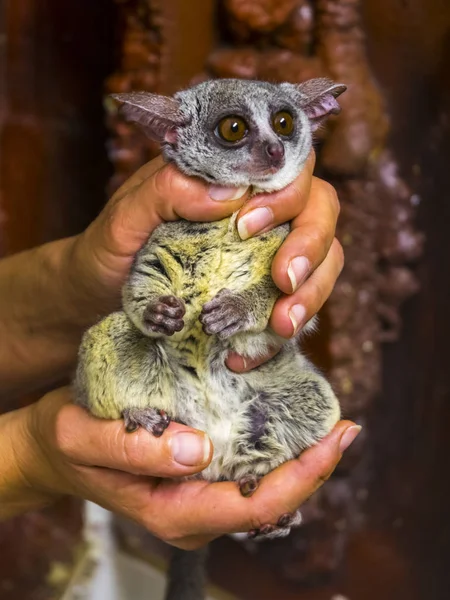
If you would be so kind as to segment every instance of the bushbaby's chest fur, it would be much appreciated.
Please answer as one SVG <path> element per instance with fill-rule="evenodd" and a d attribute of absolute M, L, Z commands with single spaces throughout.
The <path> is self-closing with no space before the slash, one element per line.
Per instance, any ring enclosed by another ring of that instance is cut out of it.
<path fill-rule="evenodd" d="M 241 294 L 257 285 L 262 287 L 262 295 L 268 288 L 271 294 L 278 294 L 270 275 L 271 265 L 274 255 L 289 231 L 289 226 L 281 226 L 261 236 L 244 241 L 239 238 L 236 229 L 236 215 L 215 223 L 190 223 L 182 222 L 170 223 L 160 226 L 137 257 L 134 271 L 145 268 L 147 263 L 152 270 L 159 269 L 168 276 L 173 294 L 185 302 L 184 329 L 164 341 L 165 347 L 177 369 L 174 378 L 177 382 L 176 394 L 183 402 L 178 409 L 180 418 L 194 426 L 207 431 L 213 441 L 215 449 L 215 458 L 210 468 L 212 479 L 224 471 L 224 462 L 232 462 L 236 449 L 230 441 L 237 438 L 237 432 L 244 422 L 243 415 L 247 409 L 242 402 L 247 386 L 245 378 L 235 376 L 223 366 L 226 348 L 222 346 L 218 354 L 215 338 L 205 334 L 199 319 L 202 308 L 223 289 Z M 223 398 L 227 399 L 225 412 Z"/>
<path fill-rule="evenodd" d="M 236 233 L 236 214 L 231 217 L 214 223 L 189 223 L 182 221 L 161 225 L 138 256 L 137 265 L 145 264 L 146 259 L 156 258 L 170 279 L 174 295 L 183 300 L 186 308 L 184 329 L 170 338 L 169 343 L 182 349 L 183 343 L 190 340 L 194 337 L 198 351 L 202 352 L 204 344 L 211 338 L 204 335 L 198 318 L 204 305 L 223 289 L 239 292 L 259 283 L 266 278 L 270 278 L 268 285 L 274 286 L 270 277 L 271 264 L 275 254 L 288 232 L 288 226 L 284 225 L 258 237 L 242 241 Z"/>
<path fill-rule="evenodd" d="M 270 274 L 273 257 L 289 230 L 289 226 L 281 226 L 261 236 L 241 242 L 237 234 L 234 217 L 212 224 L 179 222 L 165 224 L 159 227 L 138 254 L 123 292 L 124 311 L 113 314 L 87 332 L 83 340 L 77 377 L 78 397 L 96 415 L 105 418 L 117 418 L 132 411 L 149 428 L 148 419 L 159 424 L 158 411 L 163 411 L 173 419 L 207 432 L 214 445 L 214 458 L 202 476 L 208 479 L 238 479 L 249 473 L 260 476 L 293 457 L 329 432 L 339 416 L 339 407 L 330 387 L 301 354 L 294 340 L 287 343 L 277 357 L 249 373 L 236 375 L 224 365 L 230 350 L 249 357 L 263 356 L 277 340 L 268 323 L 273 306 L 279 294 Z M 162 329 L 172 323 L 169 336 L 157 331 L 154 324 L 162 323 Z M 167 311 L 162 321 L 161 310 Z"/>

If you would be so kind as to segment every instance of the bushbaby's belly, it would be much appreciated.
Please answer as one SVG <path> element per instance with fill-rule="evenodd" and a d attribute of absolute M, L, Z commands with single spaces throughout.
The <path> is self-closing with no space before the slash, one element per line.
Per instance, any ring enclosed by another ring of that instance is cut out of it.
<path fill-rule="evenodd" d="M 213 376 L 209 373 L 204 373 L 197 377 L 190 371 L 180 369 L 176 393 L 178 400 L 177 414 L 173 416 L 188 425 L 206 432 L 212 441 L 214 448 L 213 460 L 208 468 L 201 475 L 209 480 L 216 481 L 230 472 L 230 465 L 234 462 L 235 454 L 235 444 L 238 433 L 242 428 L 243 397 L 244 393 L 241 385 L 236 385 L 234 375 L 224 369 L 224 373 L 219 382 L 215 381 Z"/>

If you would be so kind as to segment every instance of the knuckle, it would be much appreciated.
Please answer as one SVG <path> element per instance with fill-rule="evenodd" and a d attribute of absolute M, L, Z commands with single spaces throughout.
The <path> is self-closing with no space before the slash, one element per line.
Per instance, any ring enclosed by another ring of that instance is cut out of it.
<path fill-rule="evenodd" d="M 153 188 L 156 195 L 159 200 L 165 201 L 169 200 L 175 202 L 180 198 L 185 199 L 192 196 L 192 182 L 179 171 L 176 168 L 173 164 L 168 164 L 154 174 Z"/>
<path fill-rule="evenodd" d="M 129 212 L 127 209 L 127 202 L 123 198 L 111 207 L 107 220 L 110 235 L 113 240 L 122 240 L 129 228 L 129 221 L 130 217 Z"/>
<path fill-rule="evenodd" d="M 72 406 L 63 406 L 56 415 L 55 420 L 55 426 L 54 430 L 56 446 L 61 453 L 69 457 L 74 457 L 76 446 L 76 437 L 74 434 L 72 414 Z"/>
<path fill-rule="evenodd" d="M 309 289 L 310 301 L 310 305 L 320 308 L 327 295 L 324 285 L 319 278 L 310 278 L 310 285 Z"/>
<path fill-rule="evenodd" d="M 176 529 L 171 525 L 165 524 L 165 528 L 157 527 L 158 531 L 153 530 L 153 533 L 163 541 L 168 544 L 176 547 L 188 550 L 198 549 L 195 547 L 196 542 L 195 538 L 191 538 L 187 533 L 185 533 L 178 528 Z"/>
<path fill-rule="evenodd" d="M 340 211 L 340 204 L 338 196 L 337 191 L 333 185 L 328 182 L 324 180 L 320 180 L 321 182 L 321 192 L 333 208 L 336 214 L 339 215 Z"/>
<path fill-rule="evenodd" d="M 170 527 L 163 530 L 156 526 L 154 526 L 148 530 L 152 531 L 151 532 L 164 542 L 170 545 L 175 545 L 180 540 L 180 536 L 176 534 L 176 532 L 170 529 Z"/>
<path fill-rule="evenodd" d="M 345 262 L 345 256 L 342 244 L 335 238 L 334 242 L 333 243 L 333 250 L 336 256 L 336 257 L 339 273 L 341 272 L 344 266 Z"/>
<path fill-rule="evenodd" d="M 326 468 L 319 473 L 316 480 L 316 488 L 320 487 L 329 480 L 332 475 L 334 471 L 334 468 Z"/>
<path fill-rule="evenodd" d="M 208 543 L 202 540 L 192 539 L 188 539 L 180 538 L 169 542 L 165 542 L 175 547 L 184 550 L 191 551 L 198 550 L 204 547 Z"/>
<path fill-rule="evenodd" d="M 167 166 L 159 170 L 154 174 L 153 179 L 153 185 L 154 191 L 159 198 L 164 199 L 173 196 L 174 189 L 175 185 L 175 179 L 176 173 L 174 169 L 171 165 L 167 165 Z"/>
<path fill-rule="evenodd" d="M 316 162 L 316 153 L 314 148 L 311 148 L 307 161 L 311 167 L 311 170 L 313 170 Z"/>
<path fill-rule="evenodd" d="M 305 253 L 309 256 L 316 256 L 319 254 L 323 257 L 325 255 L 329 242 L 327 243 L 328 238 L 329 240 L 329 232 L 325 231 L 325 229 L 318 225 L 314 225 L 307 234 L 302 237 L 302 244 L 305 249 Z"/>
<path fill-rule="evenodd" d="M 286 512 L 283 507 L 271 505 L 273 504 L 267 502 L 263 504 L 257 504 L 254 509 L 250 517 L 250 525 L 249 529 L 259 529 L 263 526 L 267 524 L 275 524 L 278 520 L 279 516 L 284 512 Z"/>
<path fill-rule="evenodd" d="M 145 450 L 145 446 L 143 438 L 144 430 L 140 429 L 131 435 L 123 435 L 123 431 L 121 427 L 117 432 L 116 437 L 122 437 L 123 442 L 123 453 L 126 463 L 136 472 L 142 472 L 145 467 L 149 468 L 148 454 Z"/>
<path fill-rule="evenodd" d="M 166 543 L 170 543 L 170 536 L 167 535 L 169 527 L 166 523 L 158 526 L 158 520 L 153 513 L 148 514 L 140 515 L 138 519 L 139 524 L 146 530 L 159 539 Z M 166 529 L 163 525 L 167 525 Z"/>
<path fill-rule="evenodd" d="M 155 536 L 164 542 L 171 545 L 176 545 L 177 541 L 182 539 L 180 532 L 176 527 L 174 523 L 167 519 L 161 519 L 160 515 L 157 515 L 150 506 L 144 513 L 140 515 L 139 521 L 142 526 L 153 535 Z"/>

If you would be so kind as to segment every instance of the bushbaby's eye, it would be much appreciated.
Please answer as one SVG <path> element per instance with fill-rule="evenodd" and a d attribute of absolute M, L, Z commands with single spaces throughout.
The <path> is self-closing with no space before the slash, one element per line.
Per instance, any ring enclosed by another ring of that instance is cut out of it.
<path fill-rule="evenodd" d="M 247 124 L 241 117 L 235 116 L 230 116 L 222 119 L 219 123 L 217 127 L 217 131 L 220 137 L 224 140 L 228 142 L 236 142 L 242 140 L 248 132 L 248 128 Z"/>
<path fill-rule="evenodd" d="M 273 129 L 280 135 L 285 136 L 289 136 L 293 132 L 294 128 L 294 121 L 292 116 L 289 112 L 285 111 L 281 111 L 274 115 L 272 122 Z"/>

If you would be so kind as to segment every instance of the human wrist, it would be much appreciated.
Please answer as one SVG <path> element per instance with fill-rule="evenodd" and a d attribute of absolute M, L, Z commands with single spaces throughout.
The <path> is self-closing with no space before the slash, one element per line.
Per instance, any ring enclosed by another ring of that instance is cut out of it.
<path fill-rule="evenodd" d="M 75 238 L 66 238 L 51 242 L 8 258 L 0 263 L 2 270 L 0 274 L 8 293 L 0 302 L 0 313 L 4 327 L 18 337 L 60 337 L 79 336 L 82 326 L 76 302 L 75 286 L 67 284 L 72 280 L 68 272 L 71 267 L 71 256 Z"/>
<path fill-rule="evenodd" d="M 29 425 L 32 407 L 27 407 L 0 416 L 0 444 L 2 459 L 2 466 L 0 470 L 0 520 L 34 509 L 43 507 L 55 501 L 59 494 L 50 490 L 51 486 L 46 481 L 51 470 L 49 466 L 45 464 L 41 450 L 32 438 Z M 37 483 L 41 477 L 43 486 Z"/>
<path fill-rule="evenodd" d="M 79 248 L 81 235 L 53 242 L 38 249 L 42 254 L 47 267 L 47 271 L 52 279 L 53 290 L 52 294 L 58 305 L 58 331 L 69 341 L 73 338 L 78 344 L 83 331 L 98 319 L 97 311 L 90 297 L 90 286 L 86 283 L 87 269 L 83 262 L 88 262 L 88 257 L 80 256 Z"/>

